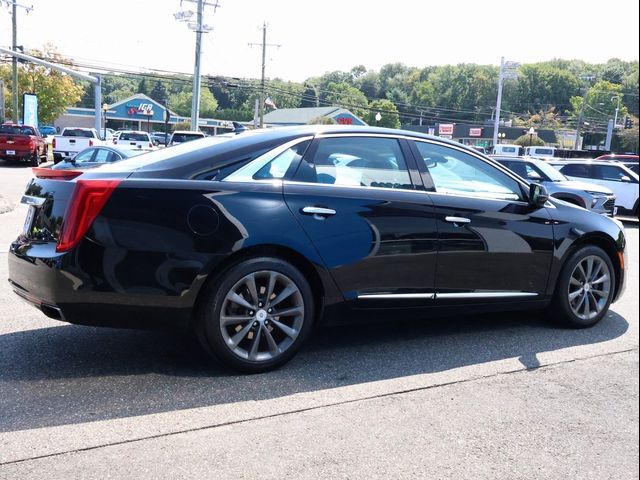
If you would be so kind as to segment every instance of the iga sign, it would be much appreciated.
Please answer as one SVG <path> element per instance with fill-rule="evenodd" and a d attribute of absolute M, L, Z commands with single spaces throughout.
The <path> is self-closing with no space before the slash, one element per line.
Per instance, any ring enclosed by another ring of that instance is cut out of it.
<path fill-rule="evenodd" d="M 472 137 L 481 137 L 482 135 L 482 128 L 470 128 L 469 131 L 469 136 Z"/>
<path fill-rule="evenodd" d="M 439 124 L 438 127 L 438 135 L 443 136 L 443 135 L 452 136 L 454 131 L 454 124 Z"/>
<path fill-rule="evenodd" d="M 149 103 L 140 103 L 138 106 L 130 104 L 126 105 L 128 115 L 136 115 L 136 114 L 148 116 L 152 116 L 154 113 L 153 108 L 153 104 Z"/>

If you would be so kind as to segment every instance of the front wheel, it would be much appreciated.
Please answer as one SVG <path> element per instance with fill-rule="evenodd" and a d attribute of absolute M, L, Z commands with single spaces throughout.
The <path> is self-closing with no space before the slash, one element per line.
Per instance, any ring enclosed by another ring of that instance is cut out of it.
<path fill-rule="evenodd" d="M 601 248 L 594 246 L 585 246 L 574 252 L 565 264 L 558 279 L 552 309 L 557 319 L 566 325 L 575 328 L 584 328 L 592 326 L 599 322 L 607 312 L 614 295 L 615 281 L 615 271 L 608 255 Z"/>
<path fill-rule="evenodd" d="M 309 284 L 300 271 L 286 261 L 275 258 L 261 257 L 246 260 L 234 265 L 215 281 L 211 282 L 203 293 L 205 297 L 198 319 L 199 338 L 206 350 L 225 365 L 243 372 L 256 373 L 273 369 L 285 363 L 293 357 L 309 334 L 313 321 L 314 312 L 313 297 Z"/>

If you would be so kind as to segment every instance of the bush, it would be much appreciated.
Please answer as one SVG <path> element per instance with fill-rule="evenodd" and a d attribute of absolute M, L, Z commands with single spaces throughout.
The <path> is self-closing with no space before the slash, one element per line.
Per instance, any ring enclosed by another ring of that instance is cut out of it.
<path fill-rule="evenodd" d="M 545 146 L 545 142 L 536 135 L 532 136 L 528 134 L 524 134 L 516 139 L 513 143 L 523 147 L 534 146 Z"/>

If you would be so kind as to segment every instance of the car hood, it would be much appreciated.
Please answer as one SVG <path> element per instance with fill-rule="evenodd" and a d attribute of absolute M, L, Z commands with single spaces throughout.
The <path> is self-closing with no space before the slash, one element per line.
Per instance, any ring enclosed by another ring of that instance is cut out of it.
<path fill-rule="evenodd" d="M 553 186 L 557 188 L 559 187 L 574 190 L 579 190 L 584 191 L 595 192 L 607 195 L 613 195 L 613 192 L 609 189 L 600 185 L 596 184 L 579 181 L 575 181 L 567 180 L 568 181 L 552 182 Z"/>

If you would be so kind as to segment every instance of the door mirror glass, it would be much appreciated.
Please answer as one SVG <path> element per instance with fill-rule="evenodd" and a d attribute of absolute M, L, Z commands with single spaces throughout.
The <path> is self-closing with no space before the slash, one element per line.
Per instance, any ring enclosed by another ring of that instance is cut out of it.
<path fill-rule="evenodd" d="M 544 206 L 547 201 L 549 197 L 548 193 L 545 187 L 539 184 L 531 183 L 529 191 L 529 205 L 540 208 Z"/>
<path fill-rule="evenodd" d="M 619 179 L 623 182 L 631 182 L 631 178 L 628 176 L 623 176 Z"/>

